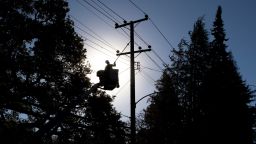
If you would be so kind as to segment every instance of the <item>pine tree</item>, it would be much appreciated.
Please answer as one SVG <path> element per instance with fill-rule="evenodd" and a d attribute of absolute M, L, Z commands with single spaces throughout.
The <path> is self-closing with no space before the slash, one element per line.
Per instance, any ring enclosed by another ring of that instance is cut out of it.
<path fill-rule="evenodd" d="M 86 50 L 83 46 L 83 41 L 76 33 L 72 22 L 67 15 L 69 9 L 67 1 L 61 0 L 42 0 L 38 1 L 28 0 L 24 1 L 8 0 L 0 0 L 0 7 L 0 88 L 0 136 L 2 142 L 11 143 L 74 143 L 78 142 L 82 143 L 81 139 L 91 139 L 96 132 L 94 123 L 99 123 L 102 128 L 108 129 L 107 137 L 111 139 L 111 143 L 123 143 L 123 138 L 124 124 L 119 120 L 120 116 L 112 107 L 111 103 L 111 98 L 104 93 L 98 92 L 94 94 L 90 94 L 91 84 L 87 76 L 90 72 L 89 68 L 86 64 Z M 95 118 L 89 119 L 89 115 L 96 115 L 95 112 L 105 116 L 104 119 L 109 118 L 108 123 L 104 123 Z M 102 109 L 98 112 L 94 110 L 102 104 L 109 109 Z M 96 96 L 101 96 L 101 101 L 97 100 Z"/>
<path fill-rule="evenodd" d="M 252 92 L 242 79 L 231 53 L 227 51 L 226 38 L 223 21 L 221 16 L 222 12 L 221 7 L 219 7 L 216 16 L 211 33 L 214 37 L 211 43 L 209 42 L 208 33 L 202 18 L 197 19 L 192 32 L 190 32 L 190 39 L 187 43 L 184 39 L 180 42 L 178 50 L 173 50 L 173 55 L 170 57 L 172 62 L 171 66 L 164 71 L 162 76 L 156 85 L 159 94 L 153 97 L 149 106 L 145 111 L 145 118 L 144 116 L 145 128 L 138 132 L 144 137 L 143 143 L 175 143 L 184 144 L 191 143 L 206 144 L 227 143 L 252 144 L 252 123 L 253 119 L 251 110 L 248 105 L 252 96 Z M 170 121 L 173 127 L 169 127 Z"/>
<path fill-rule="evenodd" d="M 145 114 L 144 118 L 145 118 L 146 127 L 145 128 L 140 130 L 139 135 L 140 136 L 144 137 L 143 141 L 139 141 L 139 143 L 144 143 L 151 144 L 158 143 L 160 144 L 169 143 L 171 144 L 176 142 L 178 138 L 178 134 L 177 131 L 179 131 L 180 122 L 178 100 L 177 96 L 174 91 L 174 86 L 172 83 L 172 77 L 167 68 L 163 73 L 163 74 L 160 80 L 158 80 L 156 86 L 158 91 L 157 94 L 151 97 L 151 103 L 149 107 L 145 110 Z"/>
<path fill-rule="evenodd" d="M 144 143 L 148 144 L 155 143 L 163 144 L 168 143 L 172 144 L 173 143 L 178 143 L 181 138 L 181 134 L 187 119 L 185 115 L 187 109 L 183 108 L 188 107 L 188 103 L 183 100 L 185 100 L 184 95 L 184 86 L 186 79 L 186 66 L 187 61 L 186 57 L 187 43 L 185 40 L 181 40 L 178 50 L 173 49 L 173 55 L 169 58 L 173 61 L 170 67 L 166 67 L 162 75 L 160 80 L 157 81 L 156 86 L 157 90 L 157 94 L 151 97 L 151 103 L 144 112 L 144 121 L 141 123 L 145 124 L 139 129 L 138 136 L 139 137 L 138 142 L 140 143 Z"/>
<path fill-rule="evenodd" d="M 227 40 L 225 36 L 225 31 L 223 27 L 222 12 L 221 7 L 218 7 L 216 17 L 213 25 L 212 34 L 214 38 L 211 44 L 211 51 L 209 57 L 211 62 L 211 66 L 210 70 L 207 74 L 204 85 L 204 94 L 208 96 L 203 100 L 204 104 L 204 110 L 207 116 L 209 136 L 208 139 L 212 139 L 211 143 L 248 143 L 246 144 L 252 143 L 251 133 L 250 114 L 248 106 L 249 101 L 251 96 L 251 92 L 248 87 L 242 79 L 240 75 L 233 59 L 231 53 L 226 50 L 227 46 L 225 43 Z"/>
<path fill-rule="evenodd" d="M 190 33 L 190 41 L 188 45 L 187 51 L 185 56 L 187 61 L 184 63 L 186 67 L 186 71 L 184 72 L 186 79 L 183 83 L 185 89 L 183 95 L 184 96 L 180 98 L 187 104 L 185 108 L 184 106 L 185 114 L 184 112 L 186 124 L 184 126 L 182 143 L 186 143 L 190 142 L 195 143 L 200 143 L 202 137 L 204 137 L 205 133 L 203 130 L 205 123 L 204 117 L 203 104 L 202 100 L 204 96 L 202 93 L 203 85 L 205 77 L 205 73 L 209 70 L 209 60 L 208 58 L 210 49 L 208 39 L 208 33 L 205 28 L 205 24 L 201 16 L 195 23 L 193 29 Z"/>
<path fill-rule="evenodd" d="M 189 43 L 184 40 L 181 40 L 178 50 L 173 49 L 173 55 L 171 56 L 172 64 L 170 68 L 166 68 L 161 78 L 157 83 L 156 86 L 159 92 L 159 94 L 153 98 L 150 105 L 146 110 L 145 115 L 145 121 L 148 127 L 148 141 L 154 143 L 187 143 L 192 141 L 195 142 L 199 139 L 198 135 L 200 134 L 198 130 L 200 126 L 200 118 L 202 117 L 201 108 L 201 93 L 200 89 L 202 86 L 202 82 L 207 65 L 205 64 L 209 61 L 205 61 L 209 50 L 208 41 L 208 36 L 207 32 L 204 27 L 204 23 L 202 18 L 199 18 L 197 22 L 195 23 L 194 28 L 190 35 L 191 37 L 191 42 Z"/>

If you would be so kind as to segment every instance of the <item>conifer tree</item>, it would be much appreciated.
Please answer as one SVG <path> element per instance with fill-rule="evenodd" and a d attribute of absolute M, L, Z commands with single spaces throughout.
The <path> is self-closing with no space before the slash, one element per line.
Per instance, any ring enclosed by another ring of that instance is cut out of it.
<path fill-rule="evenodd" d="M 205 25 L 203 17 L 200 17 L 195 23 L 193 29 L 190 33 L 190 41 L 188 45 L 187 51 L 185 56 L 187 61 L 186 63 L 186 70 L 184 74 L 186 75 L 186 81 L 184 81 L 184 92 L 183 97 L 180 98 L 188 105 L 184 107 L 185 111 L 184 115 L 186 116 L 185 118 L 186 124 L 184 126 L 182 143 L 186 143 L 190 142 L 195 143 L 199 143 L 202 137 L 204 136 L 205 132 L 202 131 L 205 122 L 204 117 L 203 104 L 202 99 L 206 96 L 202 94 L 203 85 L 205 77 L 205 73 L 209 70 L 209 60 L 208 58 L 210 49 L 208 39 L 208 33 L 206 29 L 205 30 Z"/>
<path fill-rule="evenodd" d="M 253 119 L 251 110 L 248 105 L 252 96 L 252 92 L 242 79 L 231 53 L 227 49 L 226 41 L 227 41 L 222 18 L 222 12 L 221 7 L 218 7 L 216 16 L 211 33 L 213 36 L 213 41 L 209 43 L 208 34 L 203 21 L 203 18 L 199 18 L 194 25 L 193 31 L 190 34 L 190 39 L 187 43 L 184 39 L 180 42 L 178 50 L 173 50 L 173 55 L 170 57 L 172 62 L 171 66 L 164 71 L 162 77 L 156 84 L 159 94 L 153 97 L 149 106 L 145 111 L 145 128 L 141 131 L 146 140 L 144 143 L 172 143 L 185 144 L 189 143 L 206 144 L 227 143 L 252 144 L 252 123 Z M 168 122 L 173 122 L 171 134 L 166 131 L 169 127 Z"/>
<path fill-rule="evenodd" d="M 163 74 L 160 80 L 158 80 L 156 86 L 158 91 L 157 94 L 152 96 L 151 99 L 151 103 L 149 107 L 145 110 L 145 114 L 144 118 L 146 125 L 145 129 L 143 129 L 139 132 L 139 136 L 144 136 L 144 137 L 143 141 L 139 141 L 139 143 L 153 144 L 156 143 L 162 144 L 165 143 L 174 143 L 177 141 L 178 137 L 177 131 L 179 131 L 180 122 L 179 113 L 178 98 L 177 98 L 174 90 L 174 86 L 172 83 L 172 77 L 167 68 L 163 73 Z"/>
<path fill-rule="evenodd" d="M 252 143 L 251 130 L 250 118 L 251 118 L 248 105 L 251 97 L 251 92 L 239 73 L 236 65 L 230 52 L 226 51 L 227 45 L 224 43 L 227 41 L 222 18 L 222 11 L 221 7 L 218 7 L 215 20 L 213 25 L 212 34 L 214 38 L 211 44 L 211 51 L 209 57 L 211 62 L 211 66 L 210 70 L 207 74 L 204 85 L 204 94 L 208 96 L 203 100 L 204 106 L 204 110 L 207 116 L 208 128 L 208 135 L 207 139 L 212 139 L 211 143 L 235 143 L 246 144 Z"/>

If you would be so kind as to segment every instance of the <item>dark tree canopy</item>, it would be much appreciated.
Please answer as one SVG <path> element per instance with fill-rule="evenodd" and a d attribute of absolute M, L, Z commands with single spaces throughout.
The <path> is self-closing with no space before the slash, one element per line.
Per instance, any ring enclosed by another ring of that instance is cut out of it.
<path fill-rule="evenodd" d="M 227 49 L 226 41 L 227 41 L 222 18 L 222 10 L 220 6 L 218 8 L 211 32 L 213 39 L 209 42 L 208 34 L 204 23 L 203 18 L 199 18 L 194 25 L 193 29 L 190 33 L 190 41 L 181 40 L 177 50 L 172 50 L 171 65 L 165 69 L 160 80 L 155 84 L 159 93 L 151 98 L 151 103 L 145 111 L 144 120 L 145 126 L 138 131 L 141 137 L 145 137 L 144 142 L 142 138 L 138 139 L 140 143 L 179 144 L 195 143 L 200 144 L 232 143 L 247 144 L 252 144 L 252 115 L 249 103 L 253 93 L 242 79 L 231 53 Z"/>
<path fill-rule="evenodd" d="M 36 1 L 32 0 L 0 0 L 0 7 L 0 89 L 0 134 L 1 142 L 14 143 L 84 143 L 85 138 L 90 143 L 104 143 L 103 140 L 107 143 L 123 143 L 125 139 L 124 127 L 124 123 L 120 121 L 120 116 L 115 110 L 111 104 L 112 98 L 102 92 L 98 92 L 90 94 L 91 83 L 87 76 L 90 72 L 90 68 L 86 65 L 86 50 L 83 45 L 83 41 L 76 33 L 74 29 L 73 23 L 69 18 L 67 14 L 69 10 L 67 1 L 63 0 L 40 0 Z"/>

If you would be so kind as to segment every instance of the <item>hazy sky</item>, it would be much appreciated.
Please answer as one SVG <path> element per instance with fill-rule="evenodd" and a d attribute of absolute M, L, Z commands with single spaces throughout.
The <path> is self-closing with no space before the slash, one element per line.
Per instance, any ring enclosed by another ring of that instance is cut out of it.
<path fill-rule="evenodd" d="M 171 52 L 172 47 L 177 48 L 177 45 L 182 38 L 189 40 L 188 32 L 192 30 L 194 22 L 200 17 L 204 16 L 206 27 L 209 31 L 212 26 L 218 5 L 222 6 L 223 12 L 222 16 L 224 21 L 224 26 L 228 40 L 228 48 L 232 53 L 242 76 L 248 85 L 256 85 L 256 47 L 254 43 L 256 42 L 256 15 L 256 0 L 165 0 L 132 0 L 141 10 L 137 8 L 128 0 L 93 0 L 69 0 L 70 6 L 70 13 L 71 17 L 74 21 L 76 27 L 76 31 L 85 39 L 84 43 L 87 50 L 87 57 L 93 71 L 91 76 L 93 84 L 97 82 L 96 71 L 104 68 L 106 59 L 113 63 L 116 59 L 116 49 L 122 51 L 129 41 L 129 37 L 125 33 L 129 34 L 129 27 L 121 29 L 114 29 L 115 22 L 122 24 L 124 19 L 127 21 L 137 20 L 145 17 L 143 12 L 148 14 L 152 21 L 145 21 L 138 24 L 135 29 L 137 37 L 135 37 L 135 51 L 140 46 L 146 49 L 148 44 L 152 46 L 153 52 L 142 53 L 136 57 L 135 61 L 141 62 L 141 70 L 136 72 L 136 100 L 155 91 L 155 81 L 159 79 L 161 75 L 161 70 L 163 67 L 163 62 L 157 57 L 159 56 L 165 63 L 170 64 L 169 56 Z M 129 81 L 130 77 L 129 62 L 129 57 L 125 56 L 121 56 L 116 63 L 119 70 L 120 88 L 108 93 L 117 96 L 114 101 L 114 105 L 118 111 L 125 115 L 130 115 L 130 95 L 129 91 L 130 85 Z M 137 104 L 136 112 L 139 113 L 146 105 L 147 99 L 145 99 Z M 157 26 L 165 38 L 160 33 L 154 26 L 153 23 Z M 129 51 L 130 47 L 128 46 L 125 51 Z M 166 38 L 171 43 L 169 44 L 165 39 Z M 101 8 L 105 8 L 104 12 Z"/>

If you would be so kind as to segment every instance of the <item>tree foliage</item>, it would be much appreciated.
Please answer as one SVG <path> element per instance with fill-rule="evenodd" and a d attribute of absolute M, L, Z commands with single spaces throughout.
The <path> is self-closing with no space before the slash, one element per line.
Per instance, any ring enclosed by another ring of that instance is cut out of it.
<path fill-rule="evenodd" d="M 140 140 L 141 143 L 181 144 L 192 143 L 233 143 L 248 144 L 252 143 L 252 119 L 249 107 L 248 105 L 252 96 L 252 92 L 243 80 L 239 73 L 236 65 L 231 53 L 227 49 L 226 41 L 227 41 L 222 18 L 222 10 L 219 6 L 211 33 L 214 39 L 209 42 L 208 34 L 204 23 L 203 18 L 199 18 L 194 25 L 193 31 L 189 32 L 190 37 L 189 41 L 182 39 L 177 50 L 174 49 L 171 58 L 172 64 L 164 70 L 161 79 L 155 84 L 159 93 L 151 98 L 151 103 L 145 111 L 144 119 L 145 123 L 145 127 L 138 132 L 147 140 Z"/>
<path fill-rule="evenodd" d="M 0 89 L 0 136 L 2 142 L 13 143 L 84 143 L 84 139 L 89 143 L 123 143 L 125 138 L 124 133 L 124 123 L 120 121 L 120 116 L 111 105 L 112 98 L 102 92 L 98 92 L 90 94 L 91 83 L 87 76 L 90 72 L 90 69 L 86 63 L 86 50 L 83 45 L 83 41 L 76 33 L 73 26 L 73 22 L 69 18 L 67 14 L 69 10 L 67 1 L 61 0 L 24 0 L 20 1 L 14 0 L 0 0 L 0 7 Z"/>

